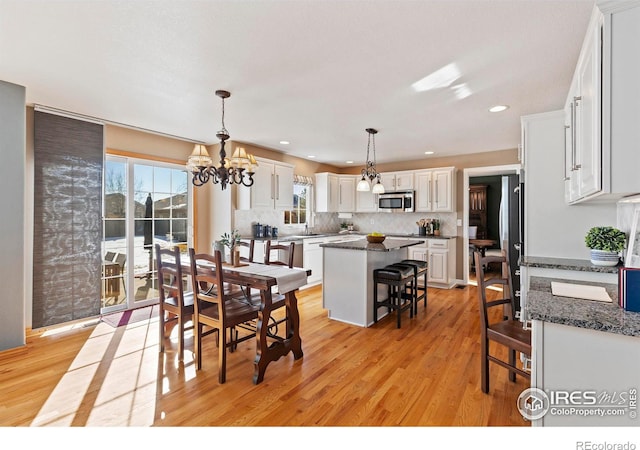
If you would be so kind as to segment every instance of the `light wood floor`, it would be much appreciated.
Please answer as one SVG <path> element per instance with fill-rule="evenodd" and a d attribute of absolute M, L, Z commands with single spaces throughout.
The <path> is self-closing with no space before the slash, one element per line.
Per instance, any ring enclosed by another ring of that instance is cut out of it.
<path fill-rule="evenodd" d="M 282 426 L 530 426 L 517 411 L 516 398 L 528 385 L 521 377 L 514 383 L 509 382 L 506 370 L 495 365 L 491 366 L 491 391 L 489 395 L 480 392 L 479 320 L 476 287 L 468 286 L 463 289 L 429 290 L 429 305 L 426 312 L 421 302 L 417 319 L 403 318 L 402 329 L 395 329 L 395 318 L 387 317 L 374 326 L 365 329 L 327 319 L 327 311 L 322 309 L 322 293 L 319 287 L 299 292 L 304 358 L 296 362 L 291 354 L 271 364 L 267 370 L 264 383 L 252 385 L 254 341 L 240 344 L 238 351 L 229 355 L 226 385 L 217 383 L 217 349 L 212 335 L 205 344 L 203 370 L 196 373 L 192 358 L 192 339 L 188 339 L 184 365 L 176 363 L 175 332 L 166 355 L 159 355 L 157 318 L 115 329 L 104 323 L 54 334 L 29 336 L 26 350 L 0 353 L 0 425 L 7 426 Z"/>

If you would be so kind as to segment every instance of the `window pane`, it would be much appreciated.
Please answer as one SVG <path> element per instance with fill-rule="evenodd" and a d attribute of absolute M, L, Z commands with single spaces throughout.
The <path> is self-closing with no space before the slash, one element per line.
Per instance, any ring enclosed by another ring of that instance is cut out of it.
<path fill-rule="evenodd" d="M 153 192 L 153 167 L 139 164 L 134 164 L 134 190 L 136 193 L 144 193 L 142 200 L 143 202 L 148 192 Z M 136 195 L 136 200 L 140 200 L 139 199 Z"/>
<path fill-rule="evenodd" d="M 172 185 L 171 192 L 175 194 L 184 194 L 186 198 L 187 190 L 187 186 L 189 182 L 187 172 L 184 170 L 178 170 L 174 169 L 171 173 L 172 179 Z"/>
<path fill-rule="evenodd" d="M 176 194 L 172 197 L 171 202 L 172 202 L 171 217 L 176 218 L 187 218 L 188 211 L 187 208 L 187 193 L 183 194 Z"/>
<path fill-rule="evenodd" d="M 154 167 L 154 192 L 159 193 L 171 194 L 171 175 L 173 171 L 172 169 L 160 167 Z"/>

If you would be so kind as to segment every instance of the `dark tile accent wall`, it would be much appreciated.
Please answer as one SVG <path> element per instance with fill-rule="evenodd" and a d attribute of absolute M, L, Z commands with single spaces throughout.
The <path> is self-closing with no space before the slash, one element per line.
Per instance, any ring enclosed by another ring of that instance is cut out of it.
<path fill-rule="evenodd" d="M 97 315 L 100 310 L 102 215 L 103 125 L 36 111 L 34 117 L 34 221 L 33 304 L 32 327 L 38 328 Z"/>

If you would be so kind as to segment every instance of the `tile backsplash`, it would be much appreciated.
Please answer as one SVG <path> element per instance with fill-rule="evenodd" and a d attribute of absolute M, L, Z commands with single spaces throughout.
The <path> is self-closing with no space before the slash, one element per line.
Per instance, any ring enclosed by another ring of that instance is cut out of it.
<path fill-rule="evenodd" d="M 374 231 L 384 233 L 418 233 L 418 227 L 416 223 L 421 219 L 439 219 L 441 223 L 441 234 L 449 236 L 456 236 L 458 232 L 456 224 L 456 213 L 353 213 L 351 219 L 340 219 L 337 213 L 315 213 L 313 226 L 309 224 L 310 229 L 315 233 L 330 233 L 340 231 L 340 223 L 345 222 L 353 224 L 355 230 L 366 233 Z M 251 226 L 255 223 L 259 223 L 278 227 L 280 236 L 301 233 L 304 229 L 304 225 L 293 226 L 284 224 L 284 215 L 282 211 L 264 210 L 235 210 L 235 226 L 242 235 L 250 236 L 253 231 Z"/>

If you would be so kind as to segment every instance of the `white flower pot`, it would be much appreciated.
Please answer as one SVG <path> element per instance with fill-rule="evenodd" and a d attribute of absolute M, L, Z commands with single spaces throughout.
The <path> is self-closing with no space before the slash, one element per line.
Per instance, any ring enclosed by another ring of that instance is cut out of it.
<path fill-rule="evenodd" d="M 619 262 L 619 256 L 618 252 L 613 252 L 591 249 L 591 263 L 597 266 L 610 266 L 608 267 L 616 266 Z"/>

